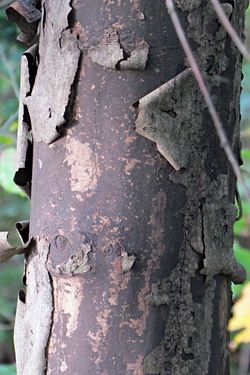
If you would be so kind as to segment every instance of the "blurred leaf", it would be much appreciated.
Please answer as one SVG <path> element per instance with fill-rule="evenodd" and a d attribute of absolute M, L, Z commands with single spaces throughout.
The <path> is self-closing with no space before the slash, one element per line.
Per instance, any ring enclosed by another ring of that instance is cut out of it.
<path fill-rule="evenodd" d="M 15 364 L 12 364 L 8 365 L 0 365 L 0 375 L 16 375 L 16 368 Z"/>
<path fill-rule="evenodd" d="M 233 316 L 230 320 L 228 326 L 228 330 L 231 331 L 238 330 L 243 328 L 243 330 L 234 336 L 233 341 L 236 345 L 237 344 L 250 342 L 250 281 L 244 287 L 242 291 L 242 295 L 240 299 L 235 303 L 232 310 L 233 312 Z"/>
<path fill-rule="evenodd" d="M 246 201 L 242 201 L 243 216 L 241 220 L 235 222 L 234 229 L 235 236 L 236 235 L 249 236 L 250 234 L 250 206 L 248 202 Z"/>
<path fill-rule="evenodd" d="M 5 324 L 13 324 L 15 315 L 17 295 L 18 295 L 18 291 L 22 286 L 23 264 L 23 256 L 13 258 L 10 262 L 0 265 L 0 323 Z M 9 332 L 1 332 L 3 339 L 6 335 L 8 336 Z M 1 340 L 1 334 L 0 337 Z"/>
<path fill-rule="evenodd" d="M 9 145 L 13 144 L 13 141 L 11 137 L 5 136 L 0 136 L 0 143 L 5 145 Z"/>
<path fill-rule="evenodd" d="M 243 157 L 245 161 L 249 163 L 250 159 L 250 149 L 243 149 L 242 152 L 242 157 Z"/>
<path fill-rule="evenodd" d="M 234 250 L 235 256 L 237 261 L 242 264 L 248 269 L 249 275 L 250 277 L 250 251 L 241 247 L 238 245 L 236 245 Z"/>
<path fill-rule="evenodd" d="M 235 242 L 234 249 L 234 253 L 237 261 L 245 267 L 247 272 L 247 279 L 243 285 L 236 285 L 232 283 L 232 287 L 233 297 L 234 299 L 239 298 L 245 285 L 250 281 L 250 251 L 243 248 L 239 246 L 239 245 L 236 240 Z"/>
<path fill-rule="evenodd" d="M 7 19 L 4 10 L 0 10 L 1 36 L 1 45 L 9 65 L 10 65 L 15 74 L 16 81 L 19 85 L 20 77 L 20 59 L 21 55 L 24 51 L 25 47 L 22 43 L 16 41 L 16 36 L 20 33 L 14 23 L 10 23 Z M 0 60 L 0 90 L 1 94 L 0 107 L 0 124 L 5 123 L 12 114 L 17 111 L 18 105 L 18 100 L 15 95 L 10 79 L 8 72 L 1 59 Z"/>
<path fill-rule="evenodd" d="M 1 205 L 0 216 L 0 230 L 6 230 L 10 232 L 9 239 L 10 243 L 14 246 L 20 246 L 20 241 L 14 227 L 15 222 L 21 220 L 27 220 L 29 217 L 30 203 L 28 199 L 21 196 L 20 191 L 16 186 L 12 180 L 15 172 L 15 150 L 14 146 L 16 141 L 17 124 L 16 117 L 12 116 L 17 113 L 19 103 L 12 86 L 9 74 L 1 59 L 0 58 L 0 130 L 1 134 L 0 139 L 0 201 Z M 0 265 L 0 324 L 4 326 L 8 325 L 12 326 L 15 313 L 18 291 L 22 286 L 23 260 L 23 256 L 16 256 L 7 263 Z M 19 84 L 20 80 L 20 59 L 21 55 L 27 47 L 15 39 L 20 32 L 15 25 L 7 20 L 4 10 L 0 10 L 1 45 L 7 60 L 9 66 L 14 72 L 16 82 Z M 14 363 L 13 330 L 7 330 L 5 331 L 0 331 L 0 361 L 6 364 L 0 366 L 0 375 L 16 375 L 15 364 L 7 365 L 6 363 Z M 1 129 L 4 123 L 5 127 Z"/>
<path fill-rule="evenodd" d="M 14 184 L 13 179 L 15 172 L 15 160 L 16 150 L 14 147 L 10 147 L 2 151 L 0 158 L 0 183 L 2 187 L 6 190 L 11 193 L 18 194 L 20 194 L 20 189 Z"/>
<path fill-rule="evenodd" d="M 15 121 L 11 124 L 9 128 L 9 132 L 11 132 L 12 133 L 17 131 L 18 127 L 18 121 L 17 120 Z"/>
<path fill-rule="evenodd" d="M 243 124 L 246 125 L 246 123 L 249 119 L 250 109 L 249 103 L 250 87 L 249 76 L 250 78 L 250 64 L 249 62 L 244 60 L 243 67 L 243 73 L 244 77 L 242 83 L 242 87 L 243 89 L 241 95 L 241 119 Z"/>

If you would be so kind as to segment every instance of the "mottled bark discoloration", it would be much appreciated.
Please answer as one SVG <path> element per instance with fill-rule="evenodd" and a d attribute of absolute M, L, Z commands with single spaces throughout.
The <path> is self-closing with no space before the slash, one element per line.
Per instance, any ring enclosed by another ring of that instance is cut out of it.
<path fill-rule="evenodd" d="M 222 174 L 214 181 L 208 182 L 204 165 L 208 149 L 203 149 L 203 156 L 201 147 L 203 134 L 204 119 L 201 113 L 206 107 L 191 69 L 185 70 L 176 77 L 138 101 L 134 106 L 138 108 L 139 114 L 136 123 L 136 131 L 156 143 L 158 149 L 176 170 L 185 169 L 182 179 L 180 173 L 178 182 L 189 188 L 192 184 L 192 179 L 196 173 L 199 177 L 199 183 L 201 191 L 199 199 L 204 201 L 203 205 L 197 212 L 192 224 L 192 231 L 191 244 L 198 253 L 204 254 L 204 268 L 200 272 L 207 276 L 207 282 L 211 281 L 214 275 L 221 273 L 227 275 L 235 283 L 243 283 L 246 278 L 246 272 L 243 266 L 238 264 L 233 254 L 233 227 L 237 214 L 237 207 L 228 200 L 228 179 L 226 174 Z M 189 197 L 194 199 L 193 190 Z"/>
<path fill-rule="evenodd" d="M 230 168 L 192 74 L 185 64 L 185 58 L 170 20 L 164 1 L 73 1 L 70 8 L 68 0 L 62 0 L 57 3 L 47 0 L 42 2 L 43 12 L 39 51 L 40 60 L 34 88 L 27 100 L 34 137 L 34 156 L 30 236 L 39 238 L 36 256 L 44 263 L 43 271 L 49 300 L 46 330 L 42 342 L 46 351 L 38 370 L 43 371 L 47 361 L 47 373 L 81 373 L 107 375 L 176 375 L 218 373 L 228 375 L 228 356 L 225 331 L 230 308 L 229 276 L 235 281 L 242 281 L 237 272 L 232 252 L 232 236 L 235 184 Z M 187 27 L 187 33 L 197 55 L 210 90 L 235 152 L 239 153 L 239 114 L 240 58 L 207 1 L 176 1 L 180 18 Z M 224 6 L 238 30 L 242 33 L 244 5 L 237 3 L 234 8 L 228 3 Z M 26 275 L 33 267 L 32 257 L 27 259 Z M 65 134 L 54 142 L 58 135 L 58 127 L 63 126 Z M 46 258 L 39 242 L 46 238 Z M 27 283 L 27 294 L 34 290 Z M 40 355 L 40 345 L 33 356 Z"/>
<path fill-rule="evenodd" d="M 65 146 L 66 150 L 65 161 L 70 168 L 70 174 L 69 179 L 71 184 L 71 188 L 72 192 L 75 192 L 77 199 L 82 200 L 82 194 L 86 193 L 90 195 L 94 194 L 95 189 L 98 182 L 98 178 L 101 173 L 99 165 L 98 156 L 94 154 L 88 142 L 82 143 L 78 140 L 72 137 L 67 137 Z"/>
<path fill-rule="evenodd" d="M 213 277 L 218 273 L 226 275 L 235 283 L 243 283 L 246 277 L 244 267 L 236 262 L 233 253 L 233 227 L 238 210 L 234 204 L 235 181 L 232 177 L 232 172 L 224 151 L 220 148 L 219 141 L 208 115 L 206 107 L 194 81 L 189 87 L 183 79 L 187 95 L 176 77 L 181 90 L 176 89 L 180 96 L 182 103 L 180 115 L 177 97 L 172 109 L 168 103 L 167 112 L 170 116 L 165 118 L 166 132 L 162 138 L 157 133 L 159 126 L 158 112 L 172 99 L 173 94 L 166 84 L 145 97 L 145 104 L 141 108 L 139 99 L 139 115 L 136 126 L 141 128 L 144 122 L 149 130 L 154 128 L 155 132 L 149 138 L 155 141 L 160 151 L 177 170 L 170 173 L 170 178 L 174 183 L 186 186 L 187 204 L 182 210 L 184 217 L 184 241 L 179 253 L 179 264 L 170 275 L 154 284 L 148 302 L 156 306 L 166 303 L 170 308 L 170 318 L 166 326 L 164 337 L 159 345 L 145 358 L 143 370 L 145 374 L 150 374 L 229 373 L 228 354 L 225 333 L 230 304 L 229 295 L 220 301 L 221 294 L 228 293 L 228 285 L 225 280 Z M 182 10 L 189 11 L 188 18 L 187 34 L 197 45 L 195 52 L 201 71 L 206 71 L 206 84 L 214 100 L 232 146 L 238 157 L 240 148 L 239 133 L 239 102 L 240 72 L 241 57 L 227 38 L 225 31 L 218 21 L 210 3 L 185 2 L 175 1 Z M 233 10 L 232 4 L 223 4 L 224 9 L 239 28 L 239 14 L 243 14 L 244 6 Z M 177 121 L 184 134 L 176 135 L 170 124 Z M 180 141 L 187 135 L 185 149 L 175 147 L 175 143 Z M 232 91 L 226 95 L 228 101 L 225 106 L 226 85 L 230 85 Z M 183 125 L 187 121 L 192 131 L 188 133 Z M 229 80 L 223 83 L 218 76 L 222 74 Z M 217 300 L 220 309 L 212 310 Z M 231 63 L 232 57 L 237 61 L 236 65 Z M 206 283 L 203 278 L 201 274 L 206 275 Z M 233 108 L 228 113 L 225 108 Z M 144 128 L 142 134 L 148 136 Z M 158 103 L 152 107 L 154 101 Z M 162 120 L 164 114 L 160 114 Z"/>
<path fill-rule="evenodd" d="M 49 361 L 46 374 L 63 373 L 67 373 L 70 369 L 73 363 L 71 357 L 66 355 L 68 349 L 68 351 L 74 354 L 74 347 L 68 348 L 65 346 L 65 341 L 73 338 L 79 327 L 79 319 L 80 307 L 83 301 L 84 303 L 83 284 L 79 276 L 69 279 L 55 276 L 53 279 L 53 299 L 54 305 L 53 324 L 51 332 L 49 345 L 58 355 L 58 361 L 55 368 Z M 60 322 L 60 332 L 56 331 L 55 327 L 57 327 Z"/>

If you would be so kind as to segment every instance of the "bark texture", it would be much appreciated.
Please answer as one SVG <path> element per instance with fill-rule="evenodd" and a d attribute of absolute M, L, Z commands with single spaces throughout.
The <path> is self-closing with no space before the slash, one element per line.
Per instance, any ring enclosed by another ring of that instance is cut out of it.
<path fill-rule="evenodd" d="M 230 279 L 237 283 L 244 281 L 245 272 L 233 256 L 233 225 L 238 211 L 234 204 L 235 180 L 225 154 L 221 148 L 207 109 L 189 68 L 167 12 L 164 0 L 95 1 L 43 0 L 36 77 L 30 72 L 30 91 L 22 102 L 29 114 L 33 138 L 33 165 L 30 236 L 37 240 L 26 260 L 26 297 L 21 293 L 17 314 L 15 338 L 18 374 L 146 375 L 229 374 L 229 359 L 226 330 L 231 304 Z M 209 2 L 176 0 L 179 14 L 223 123 L 235 153 L 240 157 L 239 124 L 239 103 L 241 72 L 241 57 L 220 23 Z M 223 4 L 225 11 L 241 36 L 243 31 L 245 5 L 242 0 Z M 29 358 L 29 366 L 25 365 L 28 348 L 33 348 Z M 21 345 L 22 337 L 29 344 Z"/>

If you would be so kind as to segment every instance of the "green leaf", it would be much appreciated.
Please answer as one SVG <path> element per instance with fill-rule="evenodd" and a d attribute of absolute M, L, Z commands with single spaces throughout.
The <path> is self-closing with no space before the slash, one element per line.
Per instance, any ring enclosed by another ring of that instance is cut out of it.
<path fill-rule="evenodd" d="M 250 159 L 250 149 L 243 149 L 242 151 L 242 155 L 243 159 L 249 159 L 248 162 Z"/>
<path fill-rule="evenodd" d="M 13 142 L 12 138 L 11 138 L 7 136 L 0 136 L 0 143 L 5 145 L 9 145 L 13 144 Z"/>
<path fill-rule="evenodd" d="M 10 126 L 8 130 L 10 131 L 8 132 L 15 133 L 17 131 L 18 127 L 18 121 L 17 120 L 13 122 Z"/>
<path fill-rule="evenodd" d="M 245 236 L 249 236 L 250 234 L 249 222 L 250 212 L 250 206 L 248 202 L 246 201 L 242 201 L 243 216 L 241 219 L 241 220 L 235 222 L 234 229 L 234 234 L 236 235 Z"/>

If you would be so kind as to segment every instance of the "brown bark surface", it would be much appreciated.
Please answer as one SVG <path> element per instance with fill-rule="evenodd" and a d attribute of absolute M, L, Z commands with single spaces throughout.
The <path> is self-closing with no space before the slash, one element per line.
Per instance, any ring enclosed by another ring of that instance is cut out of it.
<path fill-rule="evenodd" d="M 26 279 L 26 300 L 20 295 L 16 333 L 17 368 L 19 374 L 43 374 L 47 367 L 47 374 L 120 375 L 229 374 L 229 361 L 226 328 L 231 306 L 230 278 L 236 282 L 242 281 L 242 270 L 232 255 L 232 228 L 235 218 L 234 198 L 235 182 L 202 98 L 191 73 L 186 72 L 170 83 L 164 97 L 154 92 L 152 101 L 144 106 L 149 94 L 186 69 L 184 56 L 167 11 L 164 0 L 114 1 L 74 1 L 72 12 L 68 8 L 69 1 L 57 0 L 62 6 L 56 9 L 52 0 L 42 1 L 42 11 L 38 77 L 46 77 L 42 105 L 38 95 L 43 79 L 37 78 L 27 104 L 34 130 L 34 140 L 30 237 L 36 238 L 36 246 L 27 258 Z M 196 1 L 176 1 L 180 16 L 203 71 L 211 78 L 208 84 L 235 151 L 239 153 L 239 118 L 240 58 L 209 6 Z M 226 11 L 242 33 L 244 5 L 227 6 Z M 33 364 L 23 372 L 25 356 L 20 348 L 22 329 L 26 332 L 32 352 L 29 358 Z M 60 33 L 54 25 L 59 11 L 68 16 L 68 28 L 63 24 Z M 78 62 L 77 71 L 67 67 L 68 61 L 63 59 L 63 47 L 72 57 L 72 66 Z M 24 311 L 33 311 L 33 322 L 23 327 Z M 221 74 L 229 83 L 220 84 L 215 78 Z M 170 130 L 161 132 L 159 125 L 165 121 Z M 51 53 L 54 44 L 55 52 L 59 42 L 61 55 Z M 72 78 L 63 80 L 63 69 Z M 69 104 L 59 107 L 68 97 L 70 86 Z M 49 62 L 55 74 L 49 78 Z M 142 136 L 142 132 L 154 132 L 152 136 Z M 64 124 L 57 122 L 63 115 L 66 120 Z M 153 142 L 156 133 L 162 140 Z M 33 272 L 38 275 L 35 288 Z M 43 109 L 39 121 L 39 106 Z M 56 101 L 57 89 L 60 102 Z"/>

